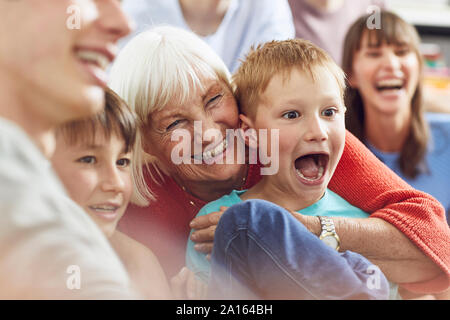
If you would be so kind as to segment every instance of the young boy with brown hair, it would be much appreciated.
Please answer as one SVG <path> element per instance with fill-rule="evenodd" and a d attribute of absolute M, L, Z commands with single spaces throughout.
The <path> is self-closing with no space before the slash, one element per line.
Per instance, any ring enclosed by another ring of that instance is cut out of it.
<path fill-rule="evenodd" d="M 116 230 L 117 223 L 123 215 L 133 195 L 133 186 L 131 170 L 131 164 L 138 126 L 136 117 L 123 100 L 110 89 L 105 88 L 105 109 L 90 117 L 68 122 L 56 128 L 56 149 L 51 161 L 55 170 L 64 184 L 71 198 L 84 210 L 103 232 L 120 258 L 130 276 L 131 284 L 145 299 L 170 299 L 171 293 L 165 275 L 157 259 L 151 251 L 133 239 Z"/>
<path fill-rule="evenodd" d="M 110 89 L 105 88 L 105 109 L 90 117 L 68 122 L 56 128 L 56 149 L 52 159 L 52 165 L 64 184 L 71 198 L 84 210 L 103 232 L 121 260 L 130 277 L 131 282 L 136 291 L 145 299 L 160 299 L 183 298 L 191 295 L 196 298 L 202 297 L 202 287 L 191 292 L 184 288 L 191 279 L 190 271 L 185 268 L 172 279 L 170 288 L 164 272 L 153 252 L 143 245 L 116 229 L 118 221 L 122 218 L 129 203 L 133 196 L 133 185 L 131 167 L 131 162 L 136 152 L 135 148 L 138 126 L 137 120 L 135 115 L 118 95 Z"/>

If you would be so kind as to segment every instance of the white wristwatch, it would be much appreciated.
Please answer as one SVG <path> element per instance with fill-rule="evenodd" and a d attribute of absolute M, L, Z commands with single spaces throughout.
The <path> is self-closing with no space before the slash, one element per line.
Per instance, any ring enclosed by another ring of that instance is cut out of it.
<path fill-rule="evenodd" d="M 324 243 L 337 251 L 339 250 L 340 246 L 340 240 L 335 230 L 335 226 L 333 221 L 331 218 L 322 216 L 318 216 L 319 219 L 321 224 L 322 229 L 321 233 L 319 237 Z"/>

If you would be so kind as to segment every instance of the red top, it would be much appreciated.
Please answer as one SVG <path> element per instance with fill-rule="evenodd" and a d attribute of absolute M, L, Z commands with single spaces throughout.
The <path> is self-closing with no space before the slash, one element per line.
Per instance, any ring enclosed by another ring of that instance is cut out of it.
<path fill-rule="evenodd" d="M 444 271 L 445 275 L 423 283 L 407 284 L 406 288 L 413 291 L 430 292 L 437 292 L 447 288 L 450 282 L 450 230 L 446 221 L 444 209 L 439 202 L 427 194 L 413 189 L 376 158 L 360 141 L 347 131 L 345 147 L 343 154 L 328 187 L 352 204 L 371 214 L 371 217 L 384 219 L 399 229 Z M 168 277 L 175 275 L 185 264 L 185 252 L 187 240 L 190 232 L 189 223 L 206 203 L 184 191 L 174 180 L 166 176 L 160 186 L 146 176 L 147 183 L 157 198 L 157 202 L 153 202 L 147 207 L 130 206 L 119 224 L 120 230 L 147 246 L 156 254 Z M 246 182 L 242 189 L 248 189 L 261 179 L 259 165 L 250 165 Z"/>

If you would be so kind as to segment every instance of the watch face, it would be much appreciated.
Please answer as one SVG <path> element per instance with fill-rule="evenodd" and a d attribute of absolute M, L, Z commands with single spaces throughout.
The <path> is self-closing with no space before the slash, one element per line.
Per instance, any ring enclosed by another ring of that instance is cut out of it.
<path fill-rule="evenodd" d="M 338 245 L 338 242 L 336 238 L 332 236 L 326 236 L 322 238 L 322 241 L 327 245 L 334 249 L 337 249 Z"/>

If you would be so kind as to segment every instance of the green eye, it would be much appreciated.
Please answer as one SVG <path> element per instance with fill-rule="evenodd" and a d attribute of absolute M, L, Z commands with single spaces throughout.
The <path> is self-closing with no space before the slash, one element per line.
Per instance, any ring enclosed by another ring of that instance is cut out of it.
<path fill-rule="evenodd" d="M 290 111 L 285 113 L 281 116 L 284 118 L 289 119 L 294 119 L 300 117 L 300 114 L 296 111 Z"/>

